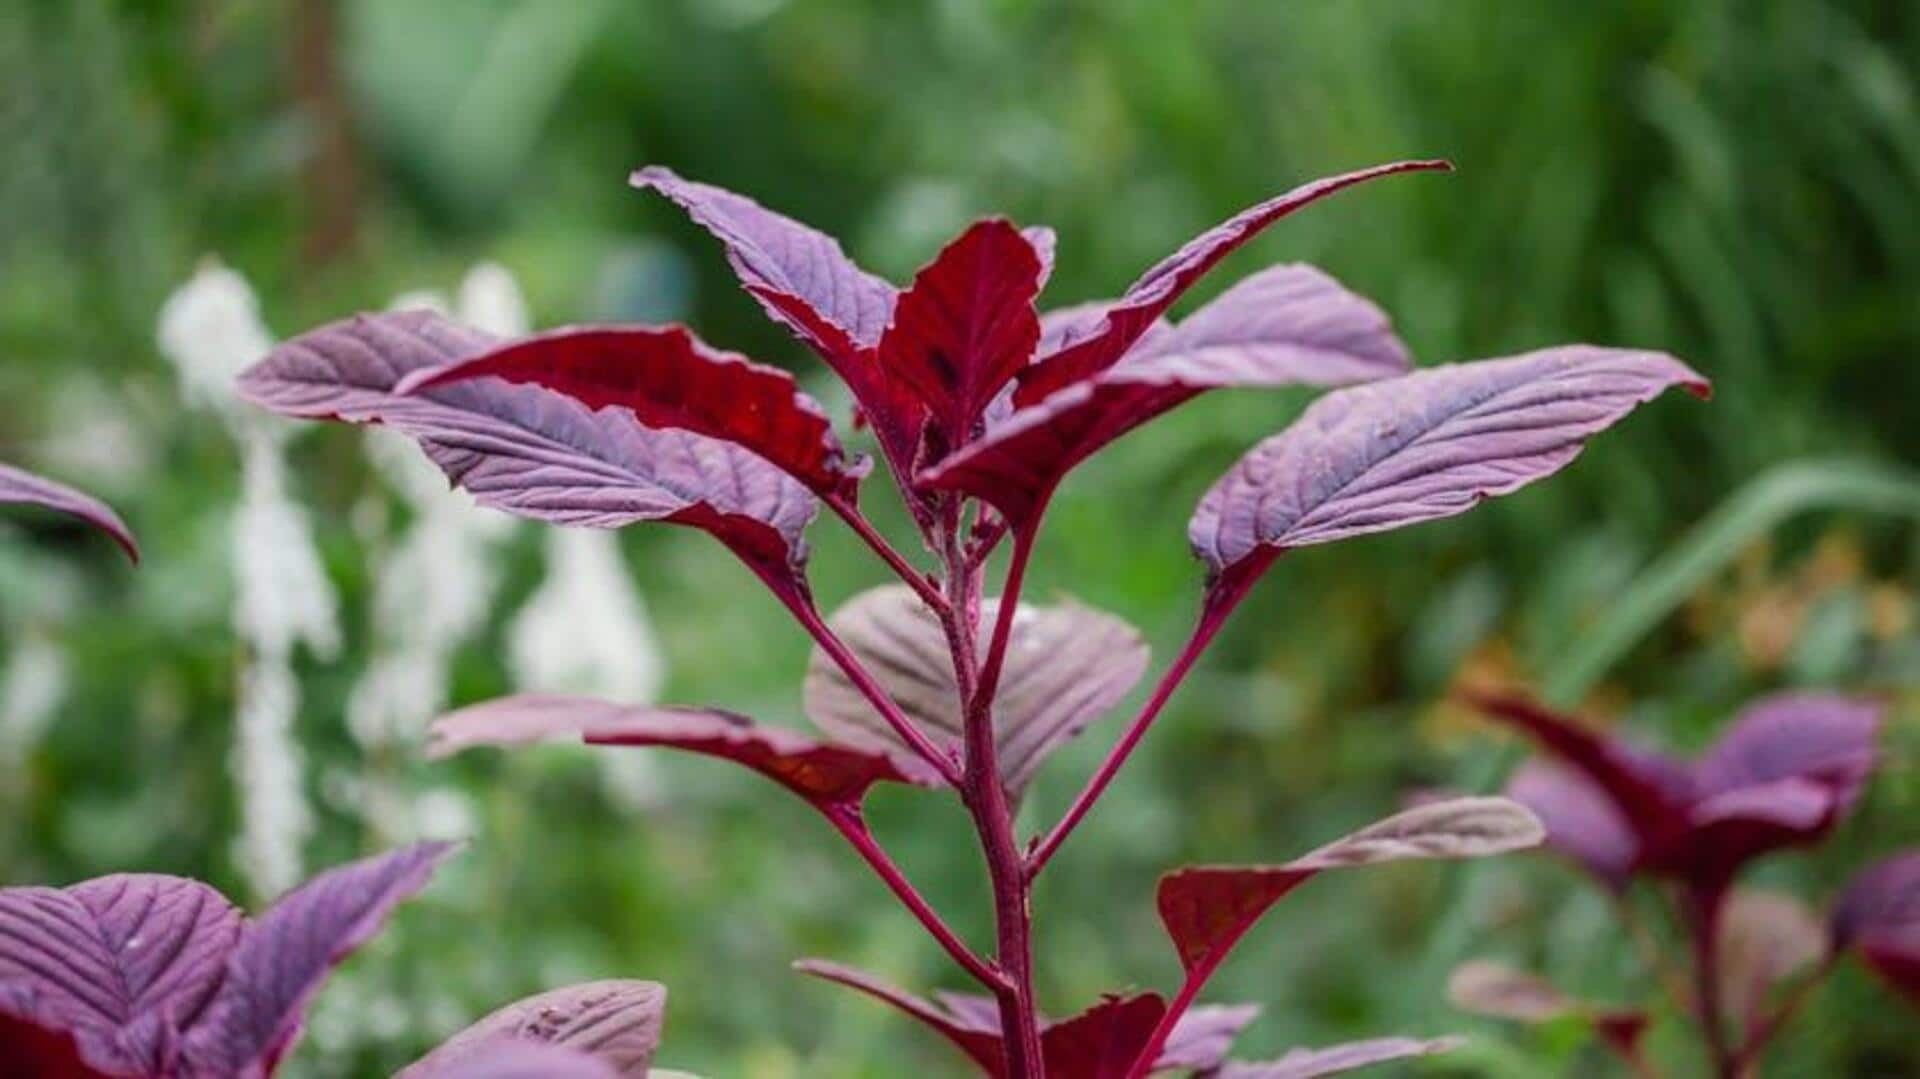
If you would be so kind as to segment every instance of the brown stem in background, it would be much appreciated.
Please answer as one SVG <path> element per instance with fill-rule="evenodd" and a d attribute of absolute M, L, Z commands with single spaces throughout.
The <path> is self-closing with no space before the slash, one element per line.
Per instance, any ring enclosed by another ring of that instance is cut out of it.
<path fill-rule="evenodd" d="M 339 12 L 337 0 L 298 0 L 294 7 L 291 39 L 294 103 L 310 136 L 310 151 L 302 160 L 301 179 L 306 199 L 302 257 L 309 267 L 325 266 L 355 243 L 360 207 L 360 168 L 352 127 L 351 108 L 341 72 L 339 53 Z"/>

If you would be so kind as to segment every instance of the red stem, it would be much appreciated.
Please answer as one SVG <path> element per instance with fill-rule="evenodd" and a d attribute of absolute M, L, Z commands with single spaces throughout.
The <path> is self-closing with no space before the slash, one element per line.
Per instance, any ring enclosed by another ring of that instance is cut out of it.
<path fill-rule="evenodd" d="M 1739 1079 L 1739 1062 L 1729 1040 L 1720 995 L 1718 932 L 1721 912 L 1727 889 L 1725 882 L 1691 883 L 1683 892 L 1682 901 L 1694 956 L 1697 1016 L 1705 1036 L 1715 1075 L 1722 1079 Z"/>
<path fill-rule="evenodd" d="M 973 818 L 987 865 L 994 899 L 998 964 L 1009 983 L 996 993 L 1000 1007 L 1003 1045 L 1008 1079 L 1042 1079 L 1045 1065 L 1039 1037 L 1038 1011 L 1033 989 L 1029 882 L 1013 831 L 1012 814 L 998 770 L 992 704 L 992 687 L 976 665 L 974 653 L 979 606 L 979 570 L 963 550 L 958 514 L 949 510 L 943 540 L 950 592 L 948 613 L 944 617 L 964 713 L 965 767 L 961 795 Z M 1018 550 L 1000 601 L 1001 612 L 991 652 L 1005 653 L 1005 635 L 1002 631 L 1016 602 L 1025 556 Z"/>
<path fill-rule="evenodd" d="M 1153 693 L 1055 827 L 1033 847 L 1027 859 L 1028 878 L 1036 877 L 1112 782 L 1180 684 L 1231 614 L 1272 560 L 1273 554 L 1254 554 L 1210 586 L 1194 631 L 1179 655 L 1162 676 Z"/>
<path fill-rule="evenodd" d="M 944 921 L 912 884 L 874 837 L 858 806 L 840 805 L 826 808 L 825 815 L 901 902 L 921 923 L 929 933 L 958 964 L 991 991 L 999 991 L 1008 985 L 1005 975 L 996 967 L 979 957 Z"/>
<path fill-rule="evenodd" d="M 1034 542 L 1034 531 L 1031 526 L 1024 526 L 1013 534 L 1013 547 L 1007 574 L 998 605 L 993 633 L 980 669 L 978 681 L 970 696 L 980 698 L 989 713 L 1001 674 L 1026 570 Z"/>
<path fill-rule="evenodd" d="M 937 613 L 946 610 L 947 600 L 922 571 L 915 567 L 879 533 L 855 505 L 838 495 L 826 495 L 823 500 L 894 572 L 902 581 L 911 587 L 922 600 Z"/>
<path fill-rule="evenodd" d="M 808 597 L 784 594 L 780 596 L 795 616 L 875 708 L 892 729 L 951 786 L 960 787 L 964 777 L 948 753 L 938 747 L 900 711 L 897 705 L 824 622 Z"/>

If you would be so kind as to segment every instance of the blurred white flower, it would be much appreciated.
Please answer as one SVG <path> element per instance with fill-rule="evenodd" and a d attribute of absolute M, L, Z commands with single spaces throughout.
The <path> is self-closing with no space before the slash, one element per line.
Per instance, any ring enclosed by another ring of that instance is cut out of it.
<path fill-rule="evenodd" d="M 44 634 L 28 629 L 16 638 L 0 677 L 0 771 L 4 771 L 36 744 L 66 695 L 70 681 L 69 665 L 64 654 L 54 642 Z"/>
<path fill-rule="evenodd" d="M 303 877 L 302 849 L 312 826 L 299 748 L 292 731 L 301 697 L 292 664 L 295 647 L 303 645 L 325 659 L 337 654 L 340 644 L 336 597 L 314 543 L 307 512 L 287 493 L 282 448 L 292 428 L 239 400 L 232 383 L 240 372 L 266 355 L 272 344 L 252 291 L 239 275 L 210 259 L 162 306 L 157 343 L 176 369 L 185 401 L 220 415 L 242 452 L 243 486 L 229 535 L 235 582 L 233 623 L 249 654 L 237 679 L 236 742 L 232 763 L 242 802 L 242 833 L 237 841 L 237 857 L 257 895 L 276 896 Z"/>

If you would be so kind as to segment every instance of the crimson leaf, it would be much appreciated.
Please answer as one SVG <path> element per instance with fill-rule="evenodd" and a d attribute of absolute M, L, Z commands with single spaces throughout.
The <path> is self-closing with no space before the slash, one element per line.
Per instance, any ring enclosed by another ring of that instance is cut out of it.
<path fill-rule="evenodd" d="M 1039 290 L 1043 271 L 1042 259 L 1029 240 L 1004 219 L 979 221 L 941 251 L 900 298 L 877 352 L 886 376 L 899 379 L 917 394 L 943 432 L 947 449 L 971 439 L 973 426 L 994 396 L 1030 361 L 1041 330 L 1033 301 Z"/>
<path fill-rule="evenodd" d="M 134 562 L 139 562 L 139 550 L 133 535 L 113 509 L 99 500 L 74 489 L 16 467 L 0 463 L 0 504 L 25 504 L 43 507 L 83 521 L 109 534 Z"/>
<path fill-rule="evenodd" d="M 737 762 L 774 780 L 817 808 L 857 806 L 873 783 L 886 781 L 932 786 L 936 781 L 919 760 L 819 741 L 793 731 L 757 725 L 743 716 L 721 710 L 635 706 L 583 698 L 523 694 L 486 702 L 440 717 L 430 728 L 431 753 L 442 757 L 477 745 L 507 745 L 575 737 L 591 745 L 668 746 Z"/>
<path fill-rule="evenodd" d="M 424 887 L 436 866 L 457 848 L 457 844 L 430 841 L 329 869 L 281 898 L 261 918 L 249 924 L 227 960 L 224 977 L 201 1022 L 187 1033 L 184 1043 L 186 1057 L 196 1067 L 215 1074 L 238 1076 L 269 1076 L 300 1030 L 308 1003 L 330 971 L 382 926 L 396 906 Z"/>
<path fill-rule="evenodd" d="M 1127 1075 L 1167 1009 L 1164 1000 L 1154 993 L 1108 996 L 1085 1011 L 1063 1020 L 1041 1020 L 1041 1042 L 1050 1079 L 1118 1079 Z M 940 992 L 932 1001 L 898 988 L 866 972 L 826 960 L 806 959 L 795 962 L 795 970 L 861 991 L 918 1020 L 946 1038 L 995 1079 L 1006 1074 L 998 1004 L 990 997 Z M 1152 1067 L 1154 1071 L 1177 1069 L 1208 1070 L 1220 1065 L 1233 1039 L 1259 1012 L 1253 1005 L 1193 1008 L 1175 1027 Z"/>
<path fill-rule="evenodd" d="M 1160 916 L 1190 977 L 1205 978 L 1249 929 L 1282 897 L 1325 870 L 1405 859 L 1461 859 L 1483 857 L 1535 845 L 1544 837 L 1539 821 L 1522 806 L 1503 798 L 1470 797 L 1426 804 L 1382 820 L 1285 864 L 1265 866 L 1215 866 L 1182 868 L 1162 878 L 1157 891 Z"/>
<path fill-rule="evenodd" d="M 744 356 L 711 348 L 683 327 L 589 327 L 560 330 L 512 342 L 491 352 L 444 367 L 411 374 L 395 388 L 401 395 L 486 375 L 517 383 L 538 385 L 578 400 L 592 409 L 627 408 L 646 427 L 680 429 L 741 445 L 774 464 L 819 495 L 852 498 L 864 469 L 859 461 L 849 461 L 820 405 L 798 389 L 792 376 L 784 370 L 753 363 Z"/>
<path fill-rule="evenodd" d="M 1387 1037 L 1354 1042 L 1318 1049 L 1294 1049 L 1277 1060 L 1261 1063 L 1230 1062 L 1219 1074 L 1219 1079 L 1307 1079 L 1338 1074 L 1382 1063 L 1450 1051 L 1464 1043 L 1461 1038 L 1452 1037 L 1424 1040 L 1401 1037 Z"/>
<path fill-rule="evenodd" d="M 482 504 L 548 522 L 606 528 L 656 520 L 690 525 L 713 533 L 775 587 L 797 587 L 806 550 L 802 535 L 818 504 L 799 484 L 748 449 L 687 431 L 650 429 L 624 411 L 598 411 L 542 388 L 475 382 L 404 396 L 397 389 L 407 376 L 490 353 L 499 341 L 425 310 L 354 316 L 286 341 L 240 378 L 241 392 L 264 407 L 287 415 L 389 425 L 415 438 L 452 481 L 469 490 Z"/>
<path fill-rule="evenodd" d="M 1567 345 L 1508 358 L 1429 368 L 1400 378 L 1334 391 L 1310 406 L 1292 426 L 1248 452 L 1203 498 L 1188 529 L 1191 546 L 1217 579 L 1253 556 L 1387 530 L 1462 513 L 1488 497 L 1510 493 L 1569 464 L 1586 440 L 1669 387 L 1682 385 L 1704 397 L 1709 385 L 1687 367 L 1666 354 Z"/>
<path fill-rule="evenodd" d="M 1146 335 L 1114 366 L 1018 411 L 922 475 L 925 485 L 961 489 L 995 505 L 1016 525 L 1033 517 L 1068 471 L 1112 441 L 1210 389 L 1224 387 L 1332 386 L 1404 373 L 1410 360 L 1383 312 L 1315 268 L 1283 264 L 1247 278 L 1173 328 Z M 1073 316 L 1055 321 L 1057 335 L 1071 334 Z"/>
<path fill-rule="evenodd" d="M 82 1045 L 83 1037 L 46 1010 L 34 988 L 24 982 L 0 982 L 0 1060 L 6 1061 L 9 1075 L 17 1075 L 19 1079 L 108 1079 L 133 1073 L 131 1067 L 103 1067 L 95 1063 L 96 1057 L 115 1061 L 96 1047 L 91 1050 Z"/>
<path fill-rule="evenodd" d="M 450 1079 L 495 1056 L 504 1044 L 534 1044 L 567 1050 L 596 1060 L 609 1075 L 624 1079 L 645 1079 L 661 1037 L 667 991 L 658 982 L 611 980 L 574 985 L 529 997 L 502 1007 L 457 1034 L 400 1074 L 395 1079 Z"/>
<path fill-rule="evenodd" d="M 1228 254 L 1280 219 L 1332 193 L 1371 179 L 1409 171 L 1449 169 L 1444 161 L 1410 161 L 1384 165 L 1314 181 L 1247 209 L 1192 240 L 1143 274 L 1120 299 L 1106 308 L 1099 326 L 1078 335 L 1062 349 L 1042 357 L 1021 375 L 1015 403 L 1022 406 L 1032 405 L 1062 388 L 1110 368 L 1145 334 L 1183 293 Z"/>
<path fill-rule="evenodd" d="M 1881 862 L 1858 875 L 1844 890 L 1830 918 L 1830 935 L 1834 951 L 1854 950 L 1867 965 L 1920 1008 L 1920 848 L 1909 848 Z"/>

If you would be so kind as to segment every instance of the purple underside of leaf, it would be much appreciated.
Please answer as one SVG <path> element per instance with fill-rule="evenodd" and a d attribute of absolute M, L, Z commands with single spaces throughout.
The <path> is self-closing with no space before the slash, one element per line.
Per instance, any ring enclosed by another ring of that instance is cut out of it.
<path fill-rule="evenodd" d="M 457 844 L 437 842 L 418 844 L 344 865 L 321 874 L 281 898 L 265 915 L 248 925 L 227 961 L 224 979 L 207 1009 L 204 1021 L 187 1032 L 183 1045 L 187 1059 L 198 1069 L 213 1074 L 247 1076 L 269 1075 L 299 1032 L 307 1005 L 331 970 L 383 925 L 396 906 L 423 888 L 438 863 L 458 848 Z"/>
<path fill-rule="evenodd" d="M 1220 1079 L 1307 1079 L 1338 1074 L 1382 1063 L 1449 1051 L 1463 1044 L 1463 1039 L 1452 1037 L 1424 1040 L 1401 1037 L 1388 1037 L 1356 1042 L 1318 1049 L 1297 1049 L 1274 1061 L 1259 1063 L 1231 1062 L 1219 1073 Z"/>
<path fill-rule="evenodd" d="M 1462 798 L 1420 806 L 1382 820 L 1290 862 L 1271 866 L 1188 867 L 1168 874 L 1158 883 L 1157 902 L 1161 919 L 1190 977 L 1206 978 L 1248 930 L 1281 898 L 1325 870 L 1407 859 L 1458 859 L 1482 857 L 1532 846 L 1545 837 L 1539 820 L 1523 807 L 1504 798 Z"/>
<path fill-rule="evenodd" d="M 692 432 L 644 428 L 625 410 L 599 411 L 539 387 L 475 381 L 402 397 L 395 389 L 405 377 L 493 351 L 499 341 L 424 310 L 354 316 L 289 340 L 241 377 L 240 388 L 249 399 L 275 412 L 298 417 L 386 424 L 415 438 L 452 481 L 470 491 L 481 504 L 552 523 L 611 528 L 643 521 L 665 521 L 698 527 L 720 538 L 765 577 L 796 581 L 807 550 L 801 535 L 819 505 L 802 486 L 752 451 Z"/>
<path fill-rule="evenodd" d="M 1292 426 L 1247 453 L 1203 498 L 1188 529 L 1191 546 L 1216 577 L 1262 549 L 1284 550 L 1403 527 L 1464 512 L 1486 498 L 1507 494 L 1561 469 L 1577 456 L 1584 442 L 1647 400 L 1678 384 L 1704 396 L 1708 384 L 1680 362 L 1664 354 L 1567 345 L 1508 358 L 1428 368 L 1409 375 L 1332 392 L 1309 407 Z"/>
<path fill-rule="evenodd" d="M 165 1026 L 187 1026 L 200 1018 L 222 977 L 226 956 L 241 937 L 242 913 L 217 892 L 196 881 L 159 875 L 129 874 L 96 879 L 67 888 L 22 887 L 0 890 L 0 982 L 27 987 L 35 995 L 39 1017 L 105 1043 L 118 1044 L 125 1033 L 159 1036 Z M 149 1055 L 142 1046 L 129 1044 L 129 1054 L 137 1058 Z M 158 1018 L 167 1021 L 154 1026 L 142 1022 Z"/>
<path fill-rule="evenodd" d="M 1875 765 L 1875 744 L 1885 707 L 1878 701 L 1821 693 L 1784 693 L 1765 698 L 1749 706 L 1693 769 L 1699 789 L 1709 795 L 1790 779 L 1805 779 L 1829 787 L 1840 806 L 1852 805 Z"/>
<path fill-rule="evenodd" d="M 703 344 L 684 327 L 608 326 L 563 329 L 519 340 L 473 358 L 407 375 L 395 389 L 402 395 L 483 376 L 539 386 L 566 395 L 595 410 L 611 407 L 628 409 L 644 427 L 685 430 L 741 446 L 788 473 L 817 494 L 852 499 L 864 466 L 847 458 L 821 405 L 799 390 L 791 374 Z"/>
<path fill-rule="evenodd" d="M 616 1079 L 645 1079 L 660 1041 L 667 993 L 659 983 L 613 979 L 570 986 L 529 997 L 500 1008 L 457 1034 L 394 1079 L 444 1079 L 465 1074 L 495 1055 L 503 1046 L 528 1044 L 556 1048 L 593 1059 Z"/>
<path fill-rule="evenodd" d="M 1069 602 L 1048 607 L 1023 607 L 1015 616 L 993 710 L 998 763 L 1007 791 L 1017 797 L 1029 784 L 1045 760 L 1126 695 L 1147 668 L 1148 650 L 1139 632 L 1115 616 Z M 958 688 L 945 633 L 937 616 L 906 586 L 887 584 L 856 595 L 833 613 L 829 626 L 909 719 L 939 747 L 959 749 L 963 730 Z M 804 688 L 805 711 L 813 724 L 828 735 L 856 747 L 905 755 L 905 744 L 834 661 L 817 647 L 810 657 Z M 984 603 L 981 621 L 983 636 L 994 621 L 998 601 Z"/>
<path fill-rule="evenodd" d="M 1536 812 L 1547 829 L 1549 845 L 1569 856 L 1614 890 L 1624 889 L 1640 853 L 1640 842 L 1609 796 L 1584 775 L 1540 758 L 1525 763 L 1509 782 L 1505 794 Z"/>
<path fill-rule="evenodd" d="M 1872 866 L 1854 878 L 1837 900 L 1829 922 L 1829 938 L 1834 952 L 1851 950 L 1916 1005 L 1920 1007 L 1920 848 L 1909 848 Z"/>
<path fill-rule="evenodd" d="M 112 508 L 96 498 L 67 486 L 4 463 L 0 463 L 0 504 L 25 504 L 45 508 L 87 523 L 107 533 L 134 562 L 138 563 L 140 555 L 137 543 L 130 530 Z"/>
<path fill-rule="evenodd" d="M 1408 171 L 1448 169 L 1449 164 L 1439 161 L 1411 161 L 1390 164 L 1317 180 L 1249 208 L 1194 239 L 1150 269 L 1130 287 L 1121 299 L 1105 308 L 1100 326 L 1075 336 L 1072 342 L 1042 358 L 1021 374 L 1015 402 L 1024 408 L 1115 364 L 1155 322 L 1191 286 L 1223 258 L 1271 224 L 1318 199 L 1367 180 Z"/>
<path fill-rule="evenodd" d="M 995 505 L 1016 524 L 1033 516 L 1069 470 L 1114 440 L 1208 390 L 1227 387 L 1335 386 L 1405 373 L 1410 359 L 1382 311 L 1310 265 L 1283 265 L 1252 275 L 1171 329 L 1145 335 L 1124 358 L 1110 368 L 992 424 L 984 435 L 922 475 L 923 485 L 963 490 Z M 1055 321 L 1055 334 L 1073 334 L 1072 317 Z"/>
<path fill-rule="evenodd" d="M 431 753 L 440 757 L 479 745 L 508 745 L 573 738 L 595 745 L 662 746 L 728 759 L 767 776 L 819 808 L 856 805 L 877 781 L 933 786 L 938 780 L 917 760 L 820 741 L 789 730 L 756 725 L 744 717 L 719 710 L 632 706 L 585 698 L 525 695 L 485 702 L 436 719 L 430 730 Z"/>
<path fill-rule="evenodd" d="M 1044 271 L 1042 259 L 1027 238 L 1005 220 L 993 219 L 976 223 L 939 253 L 900 297 L 877 352 L 883 374 L 908 386 L 932 414 L 949 447 L 965 441 L 988 404 L 1031 359 L 1040 331 L 1034 303 Z"/>
<path fill-rule="evenodd" d="M 508 1039 L 502 1039 L 470 1057 L 420 1077 L 420 1079 L 627 1079 L 610 1065 L 593 1055 L 561 1046 Z"/>

